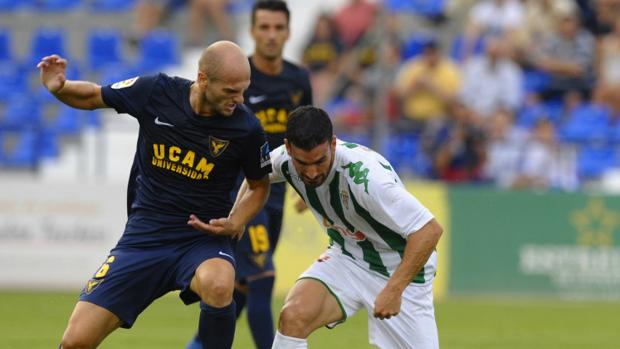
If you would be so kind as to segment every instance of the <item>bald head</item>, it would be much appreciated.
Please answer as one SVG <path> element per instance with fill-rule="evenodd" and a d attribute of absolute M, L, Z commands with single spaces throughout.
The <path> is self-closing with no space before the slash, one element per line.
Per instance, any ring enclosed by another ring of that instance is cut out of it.
<path fill-rule="evenodd" d="M 219 41 L 208 46 L 202 53 L 198 65 L 199 70 L 205 74 L 209 80 L 223 80 L 243 78 L 250 75 L 250 66 L 247 58 L 243 53 L 238 45 L 230 41 Z"/>

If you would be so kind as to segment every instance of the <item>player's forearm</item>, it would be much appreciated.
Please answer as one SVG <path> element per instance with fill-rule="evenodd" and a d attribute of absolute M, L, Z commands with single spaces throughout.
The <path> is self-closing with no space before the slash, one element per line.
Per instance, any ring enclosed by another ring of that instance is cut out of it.
<path fill-rule="evenodd" d="M 416 232 L 409 235 L 401 263 L 397 268 L 388 281 L 386 287 L 400 293 L 402 293 L 416 275 L 426 263 L 436 246 L 443 231 L 443 229 L 435 219 L 431 219 L 426 225 Z"/>
<path fill-rule="evenodd" d="M 53 93 L 56 98 L 62 102 L 74 108 L 89 110 L 108 107 L 103 101 L 101 94 L 101 86 L 91 82 L 83 81 L 75 81 L 67 80 L 61 89 Z"/>
<path fill-rule="evenodd" d="M 270 192 L 270 185 L 268 177 L 266 175 L 264 179 L 249 182 L 245 180 L 240 188 L 234 205 L 230 213 L 229 218 L 236 226 L 245 226 L 263 207 L 266 202 Z"/>

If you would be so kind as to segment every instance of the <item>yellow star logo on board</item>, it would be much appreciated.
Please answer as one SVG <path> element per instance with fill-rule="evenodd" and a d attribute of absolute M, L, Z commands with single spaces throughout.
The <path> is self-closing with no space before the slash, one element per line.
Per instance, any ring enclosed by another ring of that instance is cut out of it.
<path fill-rule="evenodd" d="M 580 210 L 574 211 L 571 215 L 571 221 L 578 232 L 577 242 L 579 245 L 594 246 L 609 246 L 613 245 L 613 234 L 616 228 L 620 223 L 620 216 L 616 213 L 606 208 L 604 200 L 600 198 L 591 198 L 588 202 L 586 207 Z"/>

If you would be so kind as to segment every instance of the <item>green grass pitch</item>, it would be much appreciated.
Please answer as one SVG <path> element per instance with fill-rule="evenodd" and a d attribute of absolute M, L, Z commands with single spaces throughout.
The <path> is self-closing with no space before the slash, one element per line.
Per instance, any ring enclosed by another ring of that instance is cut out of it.
<path fill-rule="evenodd" d="M 554 300 L 482 298 L 452 298 L 437 304 L 436 311 L 442 349 L 482 349 L 543 348 L 547 349 L 594 348 L 618 348 L 620 341 L 620 303 L 559 301 Z M 2 291 L 0 295 L 0 349 L 43 349 L 56 348 L 76 298 L 77 294 L 48 292 Z M 174 294 L 164 297 L 153 304 L 138 320 L 133 329 L 129 330 L 120 329 L 111 335 L 100 348 L 117 349 L 158 349 L 183 348 L 196 329 L 198 306 L 185 307 Z M 321 329 L 310 337 L 310 348 L 372 348 L 367 342 L 366 313 L 360 313 L 333 330 Z M 241 319 L 237 328 L 234 348 L 239 349 L 253 348 L 245 319 Z M 281 306 L 282 298 L 277 298 L 274 303 L 274 311 Z"/>

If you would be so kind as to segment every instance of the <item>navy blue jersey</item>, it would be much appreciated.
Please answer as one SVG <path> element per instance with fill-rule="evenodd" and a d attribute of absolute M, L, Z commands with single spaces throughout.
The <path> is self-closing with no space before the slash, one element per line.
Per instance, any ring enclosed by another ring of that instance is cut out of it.
<path fill-rule="evenodd" d="M 207 117 L 193 113 L 189 100 L 191 81 L 177 77 L 173 78 L 160 74 L 131 79 L 101 88 L 104 103 L 121 113 L 128 113 L 138 120 L 140 127 L 137 147 L 128 190 L 130 202 L 128 222 L 120 244 L 141 244 L 156 243 L 185 238 L 202 234 L 190 228 L 187 224 L 188 217 L 192 212 L 204 221 L 227 216 L 232 206 L 229 194 L 241 169 L 249 179 L 260 179 L 270 172 L 269 149 L 263 130 L 252 112 L 244 106 L 238 106 L 231 116 L 214 115 Z"/>
<path fill-rule="evenodd" d="M 257 116 L 267 136 L 270 149 L 274 149 L 283 144 L 289 113 L 297 107 L 312 104 L 312 92 L 308 74 L 305 69 L 285 60 L 283 64 L 283 71 L 277 75 L 264 74 L 255 67 L 250 56 L 249 60 L 251 68 L 251 83 L 244 95 L 245 103 Z M 281 209 L 283 204 L 285 188 L 284 182 L 272 185 L 270 197 L 267 206 Z"/>

